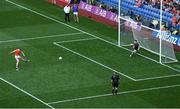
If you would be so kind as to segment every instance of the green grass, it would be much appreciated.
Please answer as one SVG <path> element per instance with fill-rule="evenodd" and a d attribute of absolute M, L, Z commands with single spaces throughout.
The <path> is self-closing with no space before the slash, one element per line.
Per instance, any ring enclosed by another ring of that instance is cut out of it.
<path fill-rule="evenodd" d="M 74 33 L 80 33 L 76 30 L 38 15 L 29 11 L 16 6 L 9 3 L 4 0 L 0 0 L 0 5 L 0 51 L 0 77 L 12 83 L 18 87 L 26 91 L 47 103 L 64 100 L 84 97 L 111 93 L 111 87 L 110 78 L 113 71 L 102 66 L 105 66 L 118 71 L 136 80 L 140 79 L 179 74 L 180 73 L 137 55 L 133 58 L 129 58 L 130 52 L 105 42 L 98 39 L 64 43 L 57 43 L 61 46 L 66 47 L 67 50 L 53 44 L 53 42 L 77 40 L 82 39 L 93 38 L 92 36 L 85 34 L 67 35 L 63 36 L 63 34 Z M 95 107 L 109 108 L 140 107 L 144 108 L 176 107 L 180 106 L 180 101 L 179 87 L 172 87 L 170 88 L 165 88 L 131 93 L 121 94 L 117 96 L 108 96 L 82 100 L 53 104 L 51 105 L 55 108 L 66 107 L 66 108 L 77 107 L 90 107 L 97 108 Z M 0 105 L 1 108 L 8 107 L 22 107 L 26 108 L 37 107 L 47 108 L 47 106 L 21 91 L 2 81 L 0 81 Z M 120 74 L 121 79 L 119 88 L 120 92 L 166 86 L 176 85 L 180 85 L 179 76 L 166 78 L 138 81 L 134 81 Z M 92 21 L 84 17 L 80 17 L 80 23 L 74 23 L 72 18 L 69 25 L 97 36 L 113 43 L 117 44 L 117 29 Z M 64 15 L 62 9 L 48 3 L 44 0 L 12 0 L 16 3 L 48 16 L 59 21 L 64 22 Z M 13 56 L 8 53 L 15 48 L 22 48 L 27 56 L 32 61 L 29 63 L 20 63 L 20 71 L 15 71 L 15 60 Z M 18 39 L 42 37 L 50 36 L 48 35 L 59 35 L 59 36 L 40 39 L 36 39 L 17 41 L 11 41 Z M 179 63 L 174 63 L 169 65 L 180 70 Z M 156 56 L 144 51 L 140 53 L 157 58 Z M 61 61 L 57 60 L 60 55 L 64 58 Z M 179 52 L 176 55 L 179 60 L 180 58 Z M 67 49 L 69 49 L 74 51 L 75 53 L 68 51 Z M 12 40 L 7 42 L 3 42 L 1 41 Z"/>
<path fill-rule="evenodd" d="M 24 108 L 23 107 L 25 108 L 32 107 L 36 108 L 34 107 L 45 107 L 43 108 L 47 107 L 45 105 L 41 103 L 29 96 L 14 88 L 10 86 L 2 81 L 0 81 L 0 88 L 1 86 L 0 94 L 1 92 L 0 97 L 0 104 L 1 108 L 4 107 L 4 108 L 6 107 L 7 108 L 20 107 Z"/>

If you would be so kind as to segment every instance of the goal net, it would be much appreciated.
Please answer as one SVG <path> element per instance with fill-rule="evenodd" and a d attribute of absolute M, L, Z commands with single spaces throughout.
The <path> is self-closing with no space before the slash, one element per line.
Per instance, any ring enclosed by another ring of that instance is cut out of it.
<path fill-rule="evenodd" d="M 161 34 L 159 30 L 152 29 L 146 26 L 141 25 L 141 23 L 139 23 L 133 20 L 129 17 L 125 16 L 121 16 L 119 20 L 119 39 L 118 41 L 120 46 L 124 47 L 128 49 L 132 49 L 131 45 L 135 39 L 136 40 L 137 40 L 140 45 L 140 49 L 141 48 L 139 53 L 144 56 L 148 58 L 157 62 L 164 63 L 178 62 L 177 61 L 176 56 L 174 51 L 173 44 L 167 41 L 166 39 L 166 41 L 162 38 L 168 37 L 165 35 L 171 34 L 166 31 L 161 31 Z"/>

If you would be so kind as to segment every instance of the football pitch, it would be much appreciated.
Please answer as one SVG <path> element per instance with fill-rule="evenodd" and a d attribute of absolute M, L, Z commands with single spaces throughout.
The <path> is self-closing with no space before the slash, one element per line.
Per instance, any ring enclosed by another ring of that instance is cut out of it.
<path fill-rule="evenodd" d="M 60 108 L 129 108 L 133 107 L 140 108 L 180 108 L 180 63 L 162 64 L 153 61 L 153 58 L 157 58 L 157 56 L 143 50 L 137 55 L 131 58 L 129 56 L 131 52 L 131 49 L 117 46 L 117 29 L 101 24 L 80 16 L 80 23 L 75 23 L 71 17 L 71 23 L 64 23 L 64 14 L 62 8 L 47 3 L 46 0 L 0 0 L 0 84 L 0 108 L 10 107 L 11 108 L 15 107 L 18 108 Z M 10 55 L 9 52 L 17 48 L 22 48 L 26 54 L 26 58 L 31 61 L 28 63 L 20 63 L 20 71 L 15 71 L 15 61 L 14 56 Z M 120 84 L 118 96 L 112 96 L 111 91 L 111 76 L 114 71 L 120 74 Z M 175 54 L 180 62 L 180 53 Z M 58 57 L 62 57 L 61 61 Z"/>

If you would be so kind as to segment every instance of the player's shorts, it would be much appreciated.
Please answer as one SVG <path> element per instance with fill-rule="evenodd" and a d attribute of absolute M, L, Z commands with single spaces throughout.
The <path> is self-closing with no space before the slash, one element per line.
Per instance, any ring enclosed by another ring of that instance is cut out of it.
<path fill-rule="evenodd" d="M 20 61 L 21 57 L 22 56 L 16 55 L 15 56 L 16 61 Z"/>
<path fill-rule="evenodd" d="M 112 87 L 118 87 L 119 84 L 117 83 L 112 83 Z"/>
<path fill-rule="evenodd" d="M 74 15 L 78 15 L 78 12 L 73 12 Z"/>

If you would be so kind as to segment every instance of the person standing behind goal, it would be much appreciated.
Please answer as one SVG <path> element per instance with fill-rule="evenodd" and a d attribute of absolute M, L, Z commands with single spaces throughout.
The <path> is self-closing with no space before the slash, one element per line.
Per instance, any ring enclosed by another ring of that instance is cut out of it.
<path fill-rule="evenodd" d="M 75 22 L 79 23 L 78 10 L 78 4 L 76 3 L 73 4 L 73 8 L 74 20 Z"/>
<path fill-rule="evenodd" d="M 70 14 L 70 7 L 68 3 L 64 8 L 65 18 L 65 22 L 68 22 L 66 21 L 70 22 L 70 16 L 69 18 Z"/>

